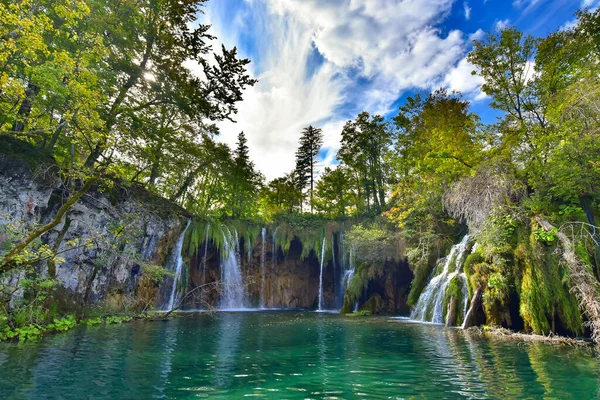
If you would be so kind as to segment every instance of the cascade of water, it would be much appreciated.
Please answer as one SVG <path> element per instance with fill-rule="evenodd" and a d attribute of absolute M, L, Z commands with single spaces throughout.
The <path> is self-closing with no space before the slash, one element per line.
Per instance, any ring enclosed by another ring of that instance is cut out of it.
<path fill-rule="evenodd" d="M 325 255 L 325 251 L 326 241 L 325 236 L 323 239 L 320 264 L 320 275 L 319 286 L 318 307 L 318 311 L 322 311 L 323 309 L 323 271 Z"/>
<path fill-rule="evenodd" d="M 239 254 L 239 244 L 237 230 L 233 235 L 227 226 L 225 226 L 227 233 L 223 232 L 224 246 L 221 262 L 221 284 L 222 288 L 220 304 L 222 309 L 241 309 L 246 307 L 244 288 L 241 270 L 241 264 Z"/>
<path fill-rule="evenodd" d="M 206 282 L 206 265 L 207 255 L 209 236 L 210 222 L 208 222 L 207 225 L 206 229 L 205 242 L 204 254 L 203 261 L 202 282 L 203 286 Z"/>
<path fill-rule="evenodd" d="M 263 308 L 265 307 L 265 275 L 266 277 L 265 268 L 265 251 L 266 229 L 267 228 L 263 227 L 261 233 L 261 282 L 260 303 L 260 307 Z"/>
<path fill-rule="evenodd" d="M 463 257 L 464 256 L 469 235 L 466 235 L 459 244 L 452 246 L 450 253 L 446 258 L 441 260 L 443 264 L 442 272 L 433 277 L 419 298 L 418 302 L 411 314 L 411 318 L 415 320 L 426 321 L 443 324 L 444 322 L 443 308 L 447 288 L 451 281 L 456 277 L 461 280 L 463 309 L 468 300 L 468 294 L 465 275 L 462 271 Z M 430 319 L 427 318 L 431 314 Z"/>
<path fill-rule="evenodd" d="M 349 255 L 349 264 L 345 270 L 344 269 L 344 274 L 341 283 L 341 287 L 342 301 L 345 295 L 345 292 L 352 280 L 354 276 L 356 271 L 355 258 L 355 249 L 351 248 Z"/>
<path fill-rule="evenodd" d="M 355 271 L 354 269 L 349 269 L 344 272 L 343 283 L 346 289 L 354 277 Z"/>
<path fill-rule="evenodd" d="M 185 228 L 180 235 L 177 242 L 175 249 L 174 249 L 176 260 L 175 276 L 173 280 L 170 296 L 167 304 L 166 311 L 171 311 L 176 304 L 177 296 L 177 289 L 180 284 L 182 267 L 184 262 L 181 253 L 182 251 L 185 234 L 190 225 L 191 221 L 188 220 L 187 224 Z"/>

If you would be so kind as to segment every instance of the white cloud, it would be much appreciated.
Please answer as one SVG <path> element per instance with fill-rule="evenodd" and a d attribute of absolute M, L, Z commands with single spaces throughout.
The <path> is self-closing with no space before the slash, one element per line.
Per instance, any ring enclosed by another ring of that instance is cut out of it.
<path fill-rule="evenodd" d="M 600 5 L 600 1 L 598 0 L 582 0 L 581 2 L 581 6 L 582 8 L 591 7 L 595 7 L 599 5 Z"/>
<path fill-rule="evenodd" d="M 444 34 L 435 27 L 450 13 L 453 0 L 405 0 L 401 1 L 381 0 L 255 0 L 247 3 L 254 13 L 260 13 L 262 43 L 257 44 L 260 60 L 252 67 L 259 70 L 259 83 L 245 93 L 243 102 L 239 105 L 238 124 L 227 122 L 220 124 L 223 140 L 234 144 L 237 133 L 242 130 L 247 134 L 252 158 L 269 180 L 290 171 L 294 165 L 294 155 L 301 129 L 309 124 L 323 127 L 325 135 L 325 165 L 331 164 L 339 144 L 341 129 L 345 120 L 352 118 L 362 110 L 379 113 L 389 112 L 393 102 L 405 91 L 412 88 L 429 89 L 446 76 L 464 56 L 466 46 L 464 34 L 455 30 Z M 235 37 L 230 21 L 213 21 L 214 33 L 219 37 Z M 314 68 L 315 50 L 322 60 Z M 455 86 L 458 78 L 448 78 Z"/>
<path fill-rule="evenodd" d="M 465 1 L 463 4 L 464 9 L 465 17 L 466 20 L 470 20 L 471 13 L 472 9 L 473 8 L 469 7 L 468 2 Z"/>
<path fill-rule="evenodd" d="M 505 29 L 509 26 L 511 22 L 510 19 L 504 19 L 506 20 L 502 20 L 496 21 L 495 26 L 495 30 L 497 31 L 501 31 Z"/>
<path fill-rule="evenodd" d="M 458 64 L 447 73 L 442 82 L 442 85 L 450 90 L 459 91 L 469 99 L 473 101 L 481 100 L 486 98 L 486 96 L 481 90 L 481 86 L 484 82 L 484 79 L 479 75 L 472 75 L 472 71 L 476 71 L 476 67 L 469 63 L 465 57 Z"/>

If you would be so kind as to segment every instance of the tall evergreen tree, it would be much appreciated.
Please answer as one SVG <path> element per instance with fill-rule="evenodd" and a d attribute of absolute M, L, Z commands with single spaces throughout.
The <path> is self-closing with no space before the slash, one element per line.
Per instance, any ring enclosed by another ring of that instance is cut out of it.
<path fill-rule="evenodd" d="M 317 160 L 317 155 L 323 144 L 323 134 L 321 128 L 316 128 L 311 125 L 303 130 L 300 140 L 300 145 L 296 153 L 296 171 L 302 191 L 310 184 L 310 197 L 311 213 L 313 210 L 314 176 L 314 171 Z"/>
<path fill-rule="evenodd" d="M 231 199 L 231 213 L 234 218 L 246 217 L 252 214 L 251 205 L 255 204 L 255 198 L 262 181 L 262 175 L 255 170 L 254 164 L 250 159 L 249 154 L 249 150 L 244 132 L 239 132 L 237 146 L 233 153 L 233 165 L 231 181 L 232 182 Z"/>

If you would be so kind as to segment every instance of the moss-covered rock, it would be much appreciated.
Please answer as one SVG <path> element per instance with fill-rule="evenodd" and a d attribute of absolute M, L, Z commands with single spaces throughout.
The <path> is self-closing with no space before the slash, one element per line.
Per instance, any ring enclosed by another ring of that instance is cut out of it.
<path fill-rule="evenodd" d="M 359 311 L 368 311 L 372 315 L 380 314 L 382 311 L 383 307 L 383 301 L 381 297 L 378 293 L 374 293 L 360 308 Z"/>

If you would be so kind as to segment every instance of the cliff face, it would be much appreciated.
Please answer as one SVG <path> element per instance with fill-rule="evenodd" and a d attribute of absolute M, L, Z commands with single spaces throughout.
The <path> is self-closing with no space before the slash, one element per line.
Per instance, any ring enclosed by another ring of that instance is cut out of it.
<path fill-rule="evenodd" d="M 119 188 L 116 183 L 114 188 L 104 194 L 94 188 L 72 207 L 64 221 L 43 237 L 43 242 L 55 248 L 58 236 L 64 235 L 56 249 L 65 262 L 56 266 L 56 283 L 66 308 L 75 308 L 107 302 L 117 307 L 135 304 L 142 270 L 141 263 L 162 265 L 185 219 L 183 210 L 139 188 Z M 66 189 L 57 173 L 57 168 L 50 162 L 41 166 L 35 167 L 24 159 L 0 153 L 0 226 L 5 228 L 12 224 L 29 228 L 46 223 L 54 217 L 66 196 Z M 81 245 L 69 246 L 67 242 L 78 239 Z M 42 264 L 41 269 L 46 270 L 48 266 Z M 69 226 L 67 230 L 63 230 L 66 222 Z M 0 237 L 0 242 L 5 241 L 6 237 Z M 149 287 L 151 293 L 157 288 Z"/>
<path fill-rule="evenodd" d="M 301 259 L 302 243 L 296 239 L 291 241 L 289 250 L 286 255 L 278 247 L 274 253 L 272 241 L 267 240 L 265 244 L 264 262 L 265 278 L 262 284 L 262 243 L 260 239 L 249 251 L 241 245 L 239 253 L 240 266 L 244 277 L 244 290 L 248 307 L 258 307 L 262 304 L 265 308 L 318 309 L 321 262 L 313 250 L 306 259 Z M 198 247 L 202 251 L 193 255 L 188 261 L 188 277 L 186 285 L 186 292 L 195 291 L 185 302 L 183 308 L 192 309 L 212 307 L 219 307 L 222 257 L 214 246 L 204 243 Z M 374 295 L 378 296 L 378 304 L 368 309 L 373 313 L 408 314 L 407 296 L 413 276 L 406 262 L 385 262 L 383 275 L 370 281 L 359 303 L 359 307 L 368 302 Z M 323 289 L 322 310 L 340 310 L 344 304 L 344 276 L 348 266 L 340 265 L 341 256 L 336 245 L 336 255 L 323 264 Z M 347 307 L 346 312 L 353 312 L 353 305 Z M 193 290 L 203 285 L 204 289 Z M 203 252 L 206 248 L 206 258 Z"/>
<path fill-rule="evenodd" d="M 302 244 L 297 240 L 292 241 L 289 253 L 285 256 L 279 248 L 274 253 L 272 244 L 267 240 L 265 244 L 264 265 L 265 277 L 263 286 L 261 269 L 262 253 L 262 244 L 260 240 L 248 251 L 240 251 L 240 265 L 244 279 L 244 288 L 248 307 L 283 308 L 317 308 L 319 291 L 320 265 L 319 261 L 313 253 L 307 258 L 301 261 L 300 256 Z M 204 265 L 204 254 L 195 254 L 190 260 L 187 288 L 188 292 L 203 284 L 207 284 L 206 290 L 200 291 L 184 305 L 189 308 L 219 307 L 219 291 L 218 286 L 221 280 L 221 268 L 222 258 L 215 246 L 208 246 L 206 260 Z M 333 268 L 324 267 L 324 307 L 334 309 L 335 305 L 333 289 Z M 245 248 L 242 243 L 241 250 Z M 200 248 L 205 249 L 204 244 Z"/>
<path fill-rule="evenodd" d="M 42 237 L 42 241 L 59 253 L 64 262 L 55 266 L 56 296 L 62 309 L 73 310 L 93 305 L 113 308 L 160 309 L 166 307 L 176 280 L 168 276 L 161 284 L 142 278 L 145 266 L 162 266 L 175 272 L 177 256 L 176 244 L 190 216 L 183 209 L 139 187 L 122 187 L 116 181 L 111 189 L 93 188 L 74 205 L 60 224 Z M 247 307 L 318 309 L 321 266 L 320 257 L 313 251 L 306 257 L 302 257 L 303 244 L 297 238 L 292 240 L 287 252 L 274 245 L 270 232 L 263 246 L 260 234 L 249 247 L 240 237 L 237 259 L 241 270 Z M 22 142 L 9 142 L 14 148 L 0 150 L 0 245 L 8 246 L 9 226 L 19 226 L 23 233 L 52 220 L 69 194 L 52 159 L 41 157 L 37 150 Z M 223 256 L 215 245 L 210 241 L 200 243 L 195 254 L 183 256 L 184 263 L 179 293 L 194 291 L 183 303 L 183 309 L 219 307 Z M 374 312 L 407 313 L 406 295 L 412 279 L 411 271 L 404 264 L 386 263 L 384 276 L 373 280 L 365 291 L 361 303 L 367 302 L 375 292 L 381 299 Z M 344 272 L 350 267 L 342 264 L 340 236 L 334 233 L 335 238 L 323 267 L 322 284 L 322 310 L 340 310 L 344 302 Z M 49 275 L 49 266 L 44 262 L 38 268 L 43 275 Z M 24 276 L 14 273 L 4 278 L 6 282 Z M 264 263 L 264 284 L 262 279 Z"/>

